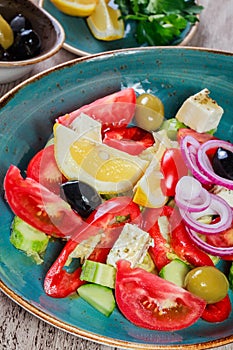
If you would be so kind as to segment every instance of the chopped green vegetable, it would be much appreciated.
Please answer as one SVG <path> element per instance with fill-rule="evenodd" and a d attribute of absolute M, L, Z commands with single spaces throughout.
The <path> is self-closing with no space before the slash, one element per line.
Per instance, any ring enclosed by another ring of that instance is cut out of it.
<path fill-rule="evenodd" d="M 147 253 L 144 258 L 142 262 L 142 263 L 137 264 L 136 267 L 142 268 L 143 269 L 149 272 L 156 273 L 157 273 L 156 267 L 150 255 L 148 254 L 150 253 Z"/>
<path fill-rule="evenodd" d="M 136 39 L 139 44 L 158 45 L 167 45 L 176 39 L 187 26 L 188 23 L 193 24 L 199 20 L 197 16 L 203 8 L 203 6 L 196 5 L 195 0 L 121 0 L 113 0 L 118 6 L 122 14 L 123 21 L 131 20 L 136 21 Z"/>
<path fill-rule="evenodd" d="M 82 272 L 80 278 L 82 280 L 95 283 L 101 285 L 111 288 L 115 288 L 115 279 L 116 271 L 115 267 L 105 264 L 93 261 L 88 260 L 87 259 L 82 267 Z"/>
<path fill-rule="evenodd" d="M 29 256 L 33 258 L 37 264 L 41 264 L 43 262 L 42 255 L 45 251 L 47 247 L 49 240 L 49 236 L 42 232 L 36 229 L 18 217 L 16 215 L 12 223 L 10 241 L 16 248 L 25 252 Z"/>
<path fill-rule="evenodd" d="M 185 278 L 187 274 L 190 270 L 190 266 L 188 265 L 184 262 L 178 259 L 174 259 L 176 260 L 173 260 L 162 268 L 160 271 L 159 275 L 163 278 L 171 282 L 172 282 L 181 287 L 184 287 L 184 284 Z"/>
<path fill-rule="evenodd" d="M 92 306 L 106 316 L 109 317 L 115 308 L 116 304 L 115 299 L 113 293 L 111 289 L 107 287 L 95 284 L 86 284 L 81 286 L 80 286 L 77 291 L 81 298 L 82 298 Z"/>
<path fill-rule="evenodd" d="M 175 118 L 171 118 L 164 121 L 160 128 L 161 131 L 163 129 L 167 131 L 167 135 L 169 138 L 170 139 L 176 141 L 177 139 L 177 131 L 181 128 L 187 128 L 187 126 L 179 121 Z"/>

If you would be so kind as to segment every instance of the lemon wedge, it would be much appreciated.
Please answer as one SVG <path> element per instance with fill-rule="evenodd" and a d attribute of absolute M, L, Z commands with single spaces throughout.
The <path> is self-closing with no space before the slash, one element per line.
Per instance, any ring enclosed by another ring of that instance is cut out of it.
<path fill-rule="evenodd" d="M 144 173 L 148 165 L 148 162 L 139 158 L 139 157 L 130 155 L 101 143 L 82 134 L 81 136 L 71 129 L 57 123 L 54 126 L 54 133 L 55 155 L 58 167 L 67 179 L 72 180 L 77 179 L 85 182 L 92 186 L 100 193 L 121 193 L 132 189 Z"/>
<path fill-rule="evenodd" d="M 7 49 L 13 44 L 14 40 L 14 35 L 12 30 L 10 26 L 6 20 L 0 14 L 0 45 L 5 49 Z"/>
<path fill-rule="evenodd" d="M 141 159 L 148 160 L 150 163 L 146 170 L 145 174 L 141 178 L 136 185 L 134 189 L 134 194 L 133 201 L 138 204 L 145 207 L 153 208 L 157 208 L 161 207 L 166 204 L 168 198 L 163 193 L 161 189 L 161 182 L 163 175 L 160 169 L 160 162 L 164 153 L 166 149 L 176 147 L 178 147 L 178 143 L 176 141 L 172 141 L 168 138 L 166 130 L 162 130 L 160 131 L 152 133 L 155 141 L 154 145 L 150 147 L 141 153 L 140 156 Z"/>
<path fill-rule="evenodd" d="M 96 6 L 96 1 L 98 0 L 50 0 L 54 5 L 56 7 L 62 12 L 68 15 L 73 16 L 85 17 L 91 15 L 91 14 L 94 10 Z"/>
<path fill-rule="evenodd" d="M 150 208 L 159 208 L 165 205 L 167 201 L 167 197 L 162 192 L 160 183 L 163 176 L 159 169 L 159 162 L 156 156 L 155 156 L 148 167 L 145 173 L 139 181 L 135 187 L 135 191 L 133 201 L 139 205 Z"/>
<path fill-rule="evenodd" d="M 118 20 L 121 15 L 121 11 L 116 8 L 111 7 L 105 0 L 98 0 L 95 10 L 93 12 L 86 20 L 89 28 L 95 38 L 100 40 L 109 41 L 120 39 L 124 37 L 124 23 L 122 19 Z"/>

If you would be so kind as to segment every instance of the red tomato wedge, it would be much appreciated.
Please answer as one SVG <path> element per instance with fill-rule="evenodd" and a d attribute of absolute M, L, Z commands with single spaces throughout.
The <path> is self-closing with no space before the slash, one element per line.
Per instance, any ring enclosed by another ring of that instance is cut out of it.
<path fill-rule="evenodd" d="M 225 295 L 227 296 L 218 302 L 213 304 L 207 304 L 205 309 L 202 315 L 202 319 L 203 319 L 208 322 L 214 323 L 217 322 L 221 322 L 228 318 L 231 312 L 232 308 L 230 299 L 228 295 Z"/>
<path fill-rule="evenodd" d="M 217 234 L 207 235 L 206 236 L 206 242 L 214 247 L 229 247 L 233 246 L 233 222 L 231 226 L 229 229 L 228 229 Z M 222 259 L 226 260 L 233 261 L 233 255 L 229 255 L 222 257 Z"/>
<path fill-rule="evenodd" d="M 73 211 L 69 205 L 69 204 L 40 184 L 34 180 L 30 178 L 25 179 L 21 176 L 20 171 L 16 166 L 11 165 L 8 170 L 5 177 L 4 182 L 5 196 L 8 203 L 15 215 L 19 216 L 23 220 L 32 226 L 40 230 L 49 235 L 59 237 L 70 237 L 77 229 L 81 225 L 83 221 L 80 216 Z"/>
<path fill-rule="evenodd" d="M 181 177 L 188 175 L 188 169 L 185 163 L 181 153 L 181 150 L 177 148 L 170 148 L 165 151 L 161 160 L 161 166 L 160 164 L 162 175 L 163 173 L 163 178 L 161 181 L 161 187 L 164 194 L 164 195 L 169 196 L 175 196 L 175 190 L 177 183 Z"/>
<path fill-rule="evenodd" d="M 103 143 L 120 150 L 128 153 L 132 155 L 137 155 L 139 154 L 148 147 L 152 146 L 155 142 L 154 138 L 152 134 L 146 131 L 135 126 L 136 127 L 124 127 L 112 129 L 104 133 Z"/>
<path fill-rule="evenodd" d="M 180 140 L 186 136 L 191 136 L 196 139 L 199 143 L 203 143 L 210 140 L 215 139 L 217 138 L 211 134 L 207 133 L 200 133 L 194 130 L 186 128 L 182 128 L 178 130 L 177 135 L 177 139 L 180 144 Z"/>
<path fill-rule="evenodd" d="M 117 304 L 124 316 L 130 321 L 137 326 L 153 330 L 168 331 L 173 331 L 182 329 L 188 327 L 197 321 L 201 317 L 206 305 L 205 301 L 197 297 L 180 287 L 140 268 L 131 269 L 130 263 L 124 260 L 120 260 L 117 264 L 116 282 L 115 293 Z"/>
<path fill-rule="evenodd" d="M 104 97 L 99 99 L 72 112 L 58 118 L 58 122 L 68 127 L 81 113 L 84 113 L 103 124 L 103 130 L 113 127 L 119 127 L 128 125 L 132 119 L 134 115 L 136 103 L 136 96 L 135 92 L 133 88 L 128 88 Z"/>
<path fill-rule="evenodd" d="M 31 160 L 28 165 L 26 173 L 27 173 L 27 177 L 31 178 L 38 182 L 47 188 L 51 191 L 57 194 L 60 194 L 60 184 L 65 181 L 64 177 L 58 169 L 54 154 L 54 144 L 46 147 L 37 153 Z"/>

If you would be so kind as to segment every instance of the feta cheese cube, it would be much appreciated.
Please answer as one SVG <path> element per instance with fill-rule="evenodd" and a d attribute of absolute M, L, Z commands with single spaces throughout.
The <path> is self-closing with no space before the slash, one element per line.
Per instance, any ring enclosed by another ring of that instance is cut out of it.
<path fill-rule="evenodd" d="M 142 230 L 135 225 L 126 223 L 120 235 L 110 251 L 107 258 L 107 264 L 111 265 L 116 267 L 116 262 L 122 259 L 126 260 L 130 262 L 132 268 L 139 264 L 143 261 L 149 247 L 153 244 L 153 240 L 147 232 Z"/>
<path fill-rule="evenodd" d="M 212 129 L 216 129 L 221 119 L 223 113 L 223 109 L 211 98 L 209 96 L 210 91 L 206 88 L 201 91 L 185 100 L 181 107 L 177 112 L 176 117 L 178 120 L 194 130 L 201 133 L 206 132 Z"/>

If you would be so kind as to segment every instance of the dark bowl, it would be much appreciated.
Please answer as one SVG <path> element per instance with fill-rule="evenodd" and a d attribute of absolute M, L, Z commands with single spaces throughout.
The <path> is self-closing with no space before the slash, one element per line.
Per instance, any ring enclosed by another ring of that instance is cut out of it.
<path fill-rule="evenodd" d="M 0 13 L 4 18 L 5 20 L 9 21 L 16 15 L 20 13 L 24 15 L 31 23 L 33 28 L 38 34 L 41 40 L 41 52 L 36 56 L 27 60 L 15 61 L 0 61 L 0 84 L 16 80 L 30 72 L 35 64 L 45 60 L 57 53 L 62 46 L 65 39 L 64 31 L 59 22 L 44 10 L 36 6 L 29 0 L 1 0 L 0 5 Z"/>

